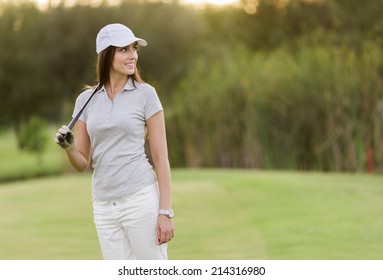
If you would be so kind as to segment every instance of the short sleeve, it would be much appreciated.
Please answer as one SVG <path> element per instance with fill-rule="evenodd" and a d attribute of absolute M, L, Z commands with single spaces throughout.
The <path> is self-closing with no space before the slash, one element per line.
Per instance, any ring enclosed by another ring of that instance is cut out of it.
<path fill-rule="evenodd" d="M 148 91 L 147 89 L 145 93 L 146 99 L 144 112 L 145 116 L 144 115 L 146 121 L 147 120 L 155 114 L 161 111 L 163 111 L 163 108 L 160 100 L 155 89 L 152 87 L 148 87 Z"/>
<path fill-rule="evenodd" d="M 76 100 L 74 110 L 72 116 L 73 119 L 81 109 L 86 102 L 90 96 L 92 91 L 90 90 L 86 90 L 79 95 Z M 84 111 L 79 118 L 79 120 L 84 121 L 86 121 L 86 110 L 84 110 Z"/>

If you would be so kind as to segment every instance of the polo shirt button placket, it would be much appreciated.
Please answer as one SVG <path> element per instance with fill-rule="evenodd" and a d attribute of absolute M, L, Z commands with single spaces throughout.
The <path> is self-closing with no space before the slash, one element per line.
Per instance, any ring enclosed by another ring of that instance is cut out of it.
<path fill-rule="evenodd" d="M 110 121 L 111 120 L 111 116 L 112 112 L 113 104 L 111 101 L 108 107 L 107 114 L 107 120 Z"/>

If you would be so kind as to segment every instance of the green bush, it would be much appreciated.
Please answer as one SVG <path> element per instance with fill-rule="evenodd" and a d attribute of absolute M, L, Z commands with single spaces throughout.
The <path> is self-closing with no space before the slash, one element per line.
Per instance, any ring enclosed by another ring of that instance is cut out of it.
<path fill-rule="evenodd" d="M 43 158 L 42 156 L 47 147 L 49 137 L 47 129 L 48 125 L 46 121 L 38 117 L 32 117 L 31 119 L 21 126 L 21 129 L 18 138 L 20 148 L 29 152 L 35 154 L 37 160 L 37 164 L 40 168 L 43 164 L 42 160 Z"/>
<path fill-rule="evenodd" d="M 363 45 L 359 50 L 340 45 L 336 46 L 298 44 L 293 48 L 284 47 L 274 51 L 253 53 L 242 47 L 216 49 L 216 53 L 198 57 L 189 73 L 178 87 L 172 105 L 173 110 L 168 117 L 171 124 L 170 143 L 178 157 L 172 159 L 176 165 L 275 168 L 289 169 L 355 171 L 363 170 L 366 165 L 366 148 L 375 151 L 374 165 L 383 166 L 383 161 L 378 152 L 382 147 L 383 128 L 381 124 L 382 108 L 381 104 L 383 79 L 378 73 L 382 66 L 382 52 L 379 45 L 370 42 Z"/>

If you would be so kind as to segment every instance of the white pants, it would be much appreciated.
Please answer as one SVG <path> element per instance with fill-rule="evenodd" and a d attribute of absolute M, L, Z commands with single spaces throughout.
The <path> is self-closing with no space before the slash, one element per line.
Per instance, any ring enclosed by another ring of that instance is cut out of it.
<path fill-rule="evenodd" d="M 111 260 L 131 259 L 148 260 L 163 260 L 167 259 L 167 244 L 157 245 L 157 222 L 159 203 L 158 187 L 156 183 L 137 192 L 119 199 L 105 201 L 93 200 L 94 220 L 102 252 L 103 258 Z"/>

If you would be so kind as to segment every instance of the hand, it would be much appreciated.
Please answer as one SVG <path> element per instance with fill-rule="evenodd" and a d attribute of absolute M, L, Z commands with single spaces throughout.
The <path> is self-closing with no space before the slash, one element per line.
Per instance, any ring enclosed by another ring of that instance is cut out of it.
<path fill-rule="evenodd" d="M 64 125 L 60 128 L 59 128 L 57 134 L 56 132 L 55 142 L 59 145 L 65 150 L 69 150 L 73 148 L 74 146 L 74 135 L 66 125 Z"/>
<path fill-rule="evenodd" d="M 164 215 L 160 215 L 158 216 L 157 225 L 157 240 L 158 245 L 160 245 L 169 242 L 174 236 L 174 224 L 172 219 Z"/>

